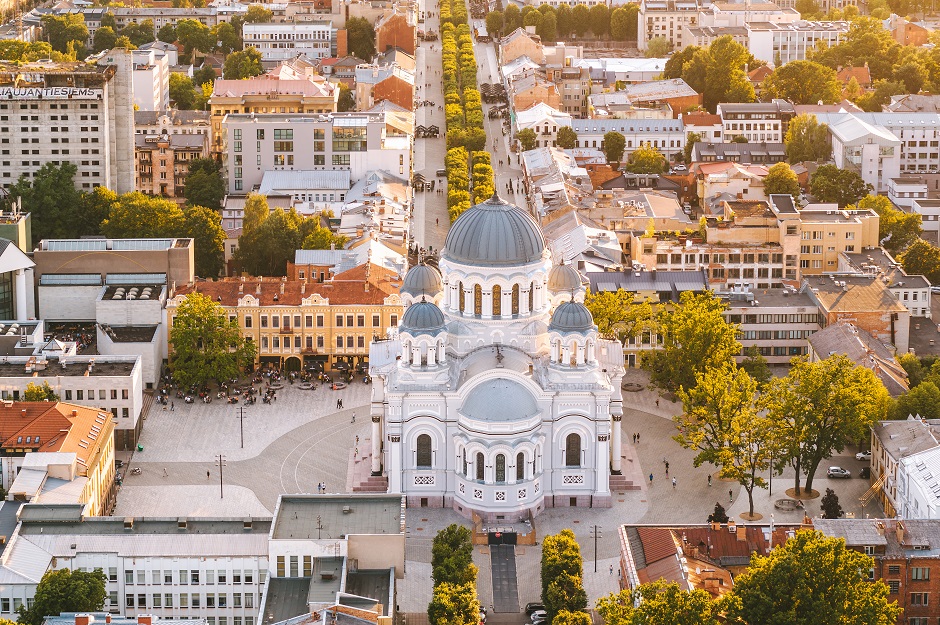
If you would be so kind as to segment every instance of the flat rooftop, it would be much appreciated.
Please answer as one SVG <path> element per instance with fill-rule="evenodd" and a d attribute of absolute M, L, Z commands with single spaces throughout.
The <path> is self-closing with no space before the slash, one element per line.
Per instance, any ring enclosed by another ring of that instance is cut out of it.
<path fill-rule="evenodd" d="M 752 291 L 753 299 L 758 302 L 753 308 L 755 313 L 760 312 L 760 308 L 767 307 L 790 307 L 797 308 L 807 307 L 813 309 L 806 312 L 818 312 L 816 305 L 808 295 L 804 293 L 790 291 L 786 289 L 762 289 Z M 731 297 L 728 301 L 729 309 L 741 308 L 746 309 L 752 309 L 752 305 L 749 300 Z"/>
<path fill-rule="evenodd" d="M 87 377 L 110 376 L 122 376 L 129 375 L 132 371 L 137 357 L 99 356 L 71 356 L 66 359 L 66 368 L 62 367 L 60 362 L 54 358 L 47 359 L 46 367 L 27 373 L 25 368 L 28 361 L 40 362 L 42 358 L 27 356 L 5 356 L 0 359 L 0 378 L 9 377 L 21 377 L 34 376 L 40 378 L 47 377 L 70 376 L 81 377 L 88 373 Z M 94 363 L 89 372 L 88 366 L 93 359 Z"/>
<path fill-rule="evenodd" d="M 151 326 L 125 326 L 121 327 L 113 326 L 107 326 L 103 328 L 104 332 L 108 335 L 111 340 L 116 343 L 148 343 L 154 340 L 158 326 L 153 325 Z"/>
<path fill-rule="evenodd" d="M 402 497 L 398 495 L 370 494 L 345 494 L 341 495 L 281 495 L 276 510 L 272 539 L 336 539 L 342 536 L 356 534 L 400 534 L 404 532 L 404 506 Z"/>
<path fill-rule="evenodd" d="M 263 625 L 268 625 L 272 623 L 279 623 L 288 619 L 309 613 L 307 600 L 310 583 L 310 578 L 297 578 L 275 577 L 271 576 L 269 580 L 265 606 L 266 609 L 261 621 Z"/>

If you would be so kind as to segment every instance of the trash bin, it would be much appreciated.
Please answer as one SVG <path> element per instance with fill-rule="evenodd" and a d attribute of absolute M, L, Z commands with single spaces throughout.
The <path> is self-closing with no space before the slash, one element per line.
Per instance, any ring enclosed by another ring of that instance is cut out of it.
<path fill-rule="evenodd" d="M 137 447 L 137 451 L 143 451 L 144 449 L 144 447 L 140 444 L 138 444 Z"/>

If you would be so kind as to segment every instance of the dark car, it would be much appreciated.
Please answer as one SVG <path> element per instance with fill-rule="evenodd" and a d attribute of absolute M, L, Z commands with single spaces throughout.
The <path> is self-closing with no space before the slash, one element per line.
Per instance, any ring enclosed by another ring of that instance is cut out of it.
<path fill-rule="evenodd" d="M 539 602 L 530 602 L 525 607 L 525 613 L 530 616 L 533 612 L 545 609 L 543 604 Z"/>
<path fill-rule="evenodd" d="M 867 466 L 861 469 L 859 473 L 859 477 L 865 479 L 869 479 L 871 473 L 870 468 L 871 467 Z"/>

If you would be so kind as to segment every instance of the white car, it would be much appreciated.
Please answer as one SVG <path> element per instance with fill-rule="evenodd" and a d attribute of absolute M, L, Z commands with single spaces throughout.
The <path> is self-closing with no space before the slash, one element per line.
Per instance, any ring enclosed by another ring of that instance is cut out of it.
<path fill-rule="evenodd" d="M 547 621 L 547 612 L 543 610 L 539 610 L 531 613 L 531 621 L 534 625 L 538 625 Z"/>
<path fill-rule="evenodd" d="M 860 451 L 855 456 L 856 460 L 862 461 L 866 460 L 870 460 L 872 455 L 870 451 Z"/>

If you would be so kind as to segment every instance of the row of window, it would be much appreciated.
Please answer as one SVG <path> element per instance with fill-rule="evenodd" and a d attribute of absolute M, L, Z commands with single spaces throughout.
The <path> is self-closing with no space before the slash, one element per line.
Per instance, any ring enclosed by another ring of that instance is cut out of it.
<path fill-rule="evenodd" d="M 283 343 L 280 336 L 261 336 L 260 340 L 261 350 L 266 350 L 270 349 L 277 350 L 281 349 L 282 343 L 285 350 L 290 350 L 292 341 L 290 336 L 283 337 Z M 365 349 L 365 337 L 362 335 L 355 336 L 351 335 L 343 336 L 338 335 L 336 338 L 336 347 L 339 349 L 356 347 L 361 349 Z M 323 349 L 325 342 L 324 336 L 318 335 L 316 338 L 316 349 Z M 293 336 L 293 349 L 297 350 L 301 349 L 301 336 Z M 313 349 L 314 341 L 312 336 L 306 336 L 305 349 Z"/>
<path fill-rule="evenodd" d="M 97 394 L 97 400 L 108 400 L 108 389 L 98 389 Z M 75 400 L 85 400 L 85 390 L 74 390 Z M 73 399 L 73 390 L 65 390 L 65 394 L 64 401 L 70 401 Z M 114 400 L 118 400 L 118 389 L 110 389 L 110 399 Z M 129 399 L 129 389 L 121 389 L 121 399 L 125 400 Z M 87 400 L 95 400 L 95 389 L 90 389 L 87 393 Z"/>
<path fill-rule="evenodd" d="M 207 608 L 211 609 L 220 608 L 242 608 L 253 609 L 255 605 L 255 593 L 232 593 L 230 605 L 228 593 L 175 593 L 140 593 L 136 594 L 126 593 L 125 598 L 125 607 L 142 609 L 155 608 Z M 258 601 L 260 605 L 260 594 Z"/>
<path fill-rule="evenodd" d="M 706 264 L 712 263 L 717 264 L 741 264 L 743 259 L 743 264 L 767 264 L 771 263 L 779 265 L 783 263 L 784 257 L 783 253 L 747 253 L 743 254 L 737 253 L 728 254 L 722 253 L 683 254 L 677 253 L 668 254 L 660 253 L 656 255 L 656 264 L 682 264 L 683 260 L 688 264 L 693 264 L 697 263 Z"/>
<path fill-rule="evenodd" d="M 812 330 L 787 330 L 763 331 L 748 330 L 740 333 L 740 338 L 744 340 L 776 340 L 799 339 L 807 339 L 816 331 Z"/>
<path fill-rule="evenodd" d="M 744 324 L 765 324 L 800 323 L 819 323 L 818 315 L 812 314 L 729 314 L 728 319 L 729 323 Z"/>
<path fill-rule="evenodd" d="M 283 327 L 284 329 L 301 328 L 301 315 L 270 315 L 270 327 L 275 328 Z M 366 315 L 335 314 L 335 327 L 365 327 Z M 324 327 L 325 319 L 324 315 L 305 315 L 303 321 L 306 328 L 316 327 L 320 328 Z M 371 317 L 371 328 L 381 327 L 381 316 L 374 313 Z M 244 328 L 253 328 L 253 315 L 244 315 Z M 269 315 L 260 315 L 260 328 L 269 328 Z M 392 326 L 397 325 L 397 315 L 392 315 Z M 230 320 L 234 321 L 235 317 L 230 315 Z M 314 327 L 314 316 L 316 323 Z"/>
<path fill-rule="evenodd" d="M 39 108 L 38 103 L 26 104 L 24 103 L 19 105 L 19 110 L 38 110 Z M 48 108 L 55 110 L 68 110 L 70 106 L 66 103 L 59 104 L 53 103 Z M 77 107 L 80 109 L 85 109 L 98 110 L 98 105 L 96 102 L 91 104 L 81 104 Z M 7 110 L 16 108 L 11 104 L 0 104 L 0 110 Z"/>
<path fill-rule="evenodd" d="M 230 579 L 232 584 L 254 584 L 254 570 L 234 570 L 230 572 L 226 570 L 210 570 L 204 571 L 183 569 L 176 572 L 169 570 L 150 570 L 149 582 L 154 585 L 169 585 L 173 584 L 186 585 L 190 584 L 227 585 Z M 124 570 L 124 583 L 128 585 L 144 585 L 148 583 L 147 570 Z M 117 581 L 117 567 L 110 567 L 108 577 L 110 582 Z M 260 582 L 264 581 L 264 571 L 259 574 Z"/>

